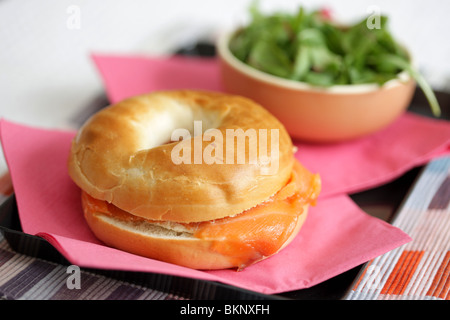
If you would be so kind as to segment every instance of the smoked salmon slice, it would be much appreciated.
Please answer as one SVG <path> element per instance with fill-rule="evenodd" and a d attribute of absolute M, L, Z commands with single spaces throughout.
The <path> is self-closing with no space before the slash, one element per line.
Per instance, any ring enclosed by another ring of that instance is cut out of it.
<path fill-rule="evenodd" d="M 214 249 L 223 254 L 232 257 L 239 270 L 276 253 L 282 248 L 294 232 L 302 214 L 306 214 L 307 205 L 314 205 L 321 189 L 321 183 L 319 175 L 311 173 L 296 161 L 293 172 L 290 180 L 285 187 L 267 201 L 236 216 L 199 223 L 194 232 L 195 237 L 207 240 L 213 240 Z"/>
<path fill-rule="evenodd" d="M 232 264 L 237 266 L 239 271 L 250 265 L 280 251 L 296 231 L 297 227 L 306 215 L 306 210 L 309 205 L 314 205 L 321 190 L 321 182 L 319 174 L 313 174 L 295 160 L 293 171 L 290 180 L 280 191 L 264 202 L 235 216 L 215 220 L 192 223 L 176 223 L 196 238 L 210 241 L 213 250 L 229 257 Z M 89 206 L 88 210 L 113 216 L 118 219 L 129 221 L 144 221 L 164 226 L 162 222 L 141 218 L 124 211 L 105 201 L 94 199 L 83 191 L 83 196 L 89 200 L 84 202 Z"/>

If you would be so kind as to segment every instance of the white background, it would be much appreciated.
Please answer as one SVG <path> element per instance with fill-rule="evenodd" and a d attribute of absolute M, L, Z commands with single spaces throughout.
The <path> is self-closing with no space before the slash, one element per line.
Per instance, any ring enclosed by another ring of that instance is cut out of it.
<path fill-rule="evenodd" d="M 247 22 L 247 9 L 250 1 L 238 0 L 110 0 L 106 1 L 92 0 L 0 0 L 0 117 L 25 124 L 51 128 L 66 128 L 71 126 L 69 119 L 97 97 L 103 90 L 101 80 L 90 58 L 91 52 L 116 53 L 134 53 L 154 55 L 163 55 L 189 40 L 204 36 L 213 39 L 219 32 Z M 366 16 L 374 5 L 390 18 L 390 27 L 396 37 L 410 49 L 419 68 L 435 89 L 448 90 L 450 86 L 450 18 L 450 1 L 444 0 L 366 0 L 302 1 L 260 0 L 263 11 L 284 10 L 296 10 L 300 4 L 308 8 L 329 7 L 333 12 L 335 18 L 344 22 L 354 21 Z M 79 13 L 78 20 L 73 19 L 77 9 Z M 5 165 L 0 163 L 1 170 Z"/>

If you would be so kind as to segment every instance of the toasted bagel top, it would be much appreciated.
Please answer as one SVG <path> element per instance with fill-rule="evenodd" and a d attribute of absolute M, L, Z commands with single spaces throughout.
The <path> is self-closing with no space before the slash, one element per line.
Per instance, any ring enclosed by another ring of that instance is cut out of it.
<path fill-rule="evenodd" d="M 68 162 L 69 174 L 76 184 L 94 198 L 107 201 L 130 213 L 147 219 L 183 222 L 195 222 L 217 219 L 237 214 L 266 200 L 284 186 L 291 175 L 293 164 L 293 147 L 290 137 L 281 123 L 260 105 L 243 97 L 204 91 L 181 90 L 155 92 L 130 98 L 105 108 L 94 115 L 82 126 L 73 140 Z"/>

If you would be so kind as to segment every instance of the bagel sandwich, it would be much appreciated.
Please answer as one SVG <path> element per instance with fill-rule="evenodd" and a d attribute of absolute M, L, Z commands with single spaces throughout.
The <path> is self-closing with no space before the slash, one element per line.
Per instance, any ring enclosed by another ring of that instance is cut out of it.
<path fill-rule="evenodd" d="M 292 141 L 282 124 L 260 105 L 244 97 L 215 92 L 187 90 L 153 92 L 129 98 L 100 110 L 84 123 L 72 141 L 68 163 L 69 175 L 81 191 L 81 202 L 87 224 L 97 238 L 107 245 L 131 253 L 191 268 L 206 270 L 233 268 L 239 270 L 276 254 L 293 240 L 305 222 L 309 206 L 315 204 L 321 188 L 320 175 L 312 173 L 295 159 Z"/>

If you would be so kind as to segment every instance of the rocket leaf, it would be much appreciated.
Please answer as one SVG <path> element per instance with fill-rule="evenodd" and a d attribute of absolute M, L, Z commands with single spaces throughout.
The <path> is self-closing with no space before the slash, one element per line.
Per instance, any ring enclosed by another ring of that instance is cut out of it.
<path fill-rule="evenodd" d="M 318 11 L 307 12 L 304 8 L 300 7 L 297 12 L 287 13 L 278 12 L 270 14 L 263 14 L 254 2 L 250 8 L 251 22 L 246 26 L 238 30 L 231 39 L 229 45 L 230 50 L 238 59 L 251 66 L 262 71 L 279 77 L 308 83 L 313 86 L 326 87 L 334 85 L 345 85 L 371 83 L 382 85 L 388 81 L 397 78 L 400 72 L 405 71 L 414 79 L 424 93 L 435 116 L 440 116 L 440 108 L 433 91 L 421 74 L 412 67 L 407 51 L 397 43 L 388 29 L 388 17 L 380 15 L 379 28 L 369 28 L 367 24 L 367 17 L 351 25 L 342 26 L 332 21 Z"/>

